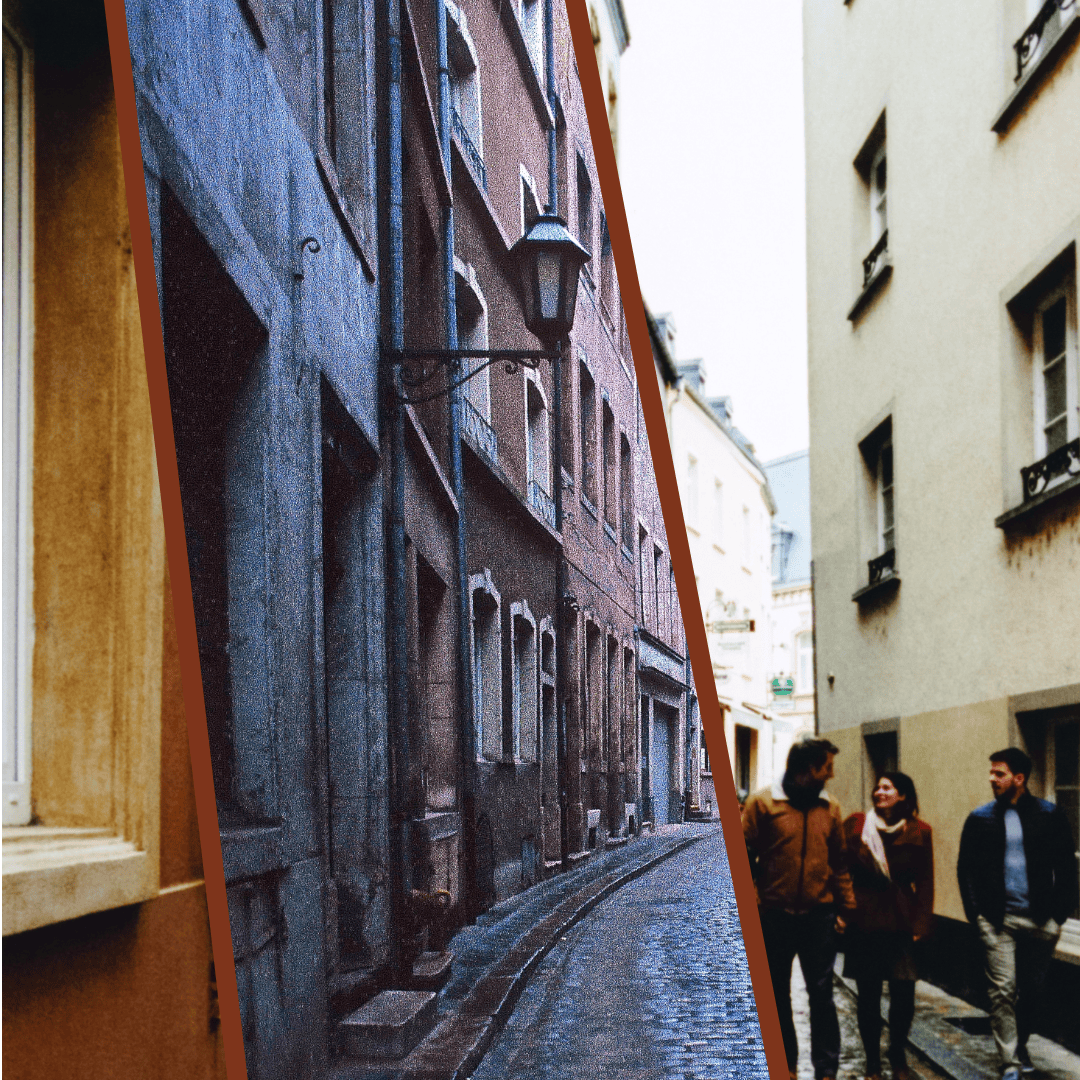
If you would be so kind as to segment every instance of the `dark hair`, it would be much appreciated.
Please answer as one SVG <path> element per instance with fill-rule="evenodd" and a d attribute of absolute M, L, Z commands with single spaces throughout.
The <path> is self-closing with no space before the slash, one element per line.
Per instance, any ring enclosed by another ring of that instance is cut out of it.
<path fill-rule="evenodd" d="M 786 775 L 796 777 L 805 775 L 813 769 L 821 767 L 827 762 L 829 755 L 839 753 L 839 748 L 825 738 L 807 738 L 794 743 L 789 750 L 786 765 Z"/>
<path fill-rule="evenodd" d="M 988 759 L 992 763 L 1004 763 L 1013 774 L 1022 774 L 1026 780 L 1031 777 L 1032 760 L 1025 752 L 1016 747 L 1009 747 L 991 754 Z"/>
<path fill-rule="evenodd" d="M 878 782 L 884 778 L 890 781 L 906 804 L 908 814 L 917 815 L 919 811 L 918 799 L 914 783 L 910 776 L 902 772 L 896 771 L 885 771 L 878 774 Z"/>

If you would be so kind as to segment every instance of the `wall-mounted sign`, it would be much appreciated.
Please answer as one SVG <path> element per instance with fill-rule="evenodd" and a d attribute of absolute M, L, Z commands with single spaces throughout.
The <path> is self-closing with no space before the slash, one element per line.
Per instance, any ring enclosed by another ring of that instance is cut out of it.
<path fill-rule="evenodd" d="M 784 697 L 791 695 L 794 690 L 794 679 L 790 677 L 784 678 L 776 677 L 771 680 L 771 689 L 773 694 L 777 696 Z"/>

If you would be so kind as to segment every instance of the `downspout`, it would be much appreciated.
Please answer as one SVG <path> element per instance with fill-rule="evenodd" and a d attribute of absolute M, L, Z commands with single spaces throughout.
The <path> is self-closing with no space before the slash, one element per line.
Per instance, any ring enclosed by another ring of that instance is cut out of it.
<path fill-rule="evenodd" d="M 567 652 L 567 621 L 572 613 L 564 601 L 567 591 L 567 579 L 564 540 L 556 552 L 555 583 L 556 667 L 556 728 L 559 820 L 560 824 L 560 859 L 564 869 L 569 867 L 570 841 L 567 816 L 568 803 L 567 721 L 566 710 L 568 657 Z M 557 141 L 556 120 L 558 105 L 554 68 L 553 15 L 552 0 L 544 0 L 544 28 L 545 80 L 551 120 L 548 130 L 548 208 L 551 213 L 558 214 Z M 553 421 L 554 427 L 553 450 L 553 489 L 555 508 L 555 531 L 562 537 L 564 525 L 563 498 L 563 447 L 562 443 L 563 361 L 564 343 L 560 342 L 557 357 L 553 362 Z"/>
<path fill-rule="evenodd" d="M 476 911 L 475 778 L 476 749 L 473 710 L 470 606 L 466 541 L 465 496 L 461 444 L 462 387 L 457 387 L 448 398 L 448 455 L 451 486 L 457 503 L 456 548 L 458 599 L 458 708 L 460 719 L 461 767 L 461 822 L 465 865 L 464 902 L 467 915 L 470 919 Z M 450 182 L 450 200 L 443 210 L 444 299 L 446 327 L 446 349 L 457 350 L 458 344 L 454 256 L 456 247 L 453 202 L 451 138 L 451 106 L 446 11 L 444 0 L 435 0 L 439 83 L 438 94 L 438 117 L 440 146 L 447 178 Z M 456 382 L 462 373 L 459 360 L 451 367 L 451 379 Z"/>
<path fill-rule="evenodd" d="M 388 223 L 389 264 L 386 282 L 389 298 L 389 337 L 394 359 L 388 380 L 390 498 L 388 555 L 390 616 L 389 666 L 390 774 L 390 888 L 393 926 L 390 945 L 391 974 L 398 986 L 407 986 L 412 971 L 406 971 L 407 954 L 405 938 L 408 928 L 407 898 L 411 895 L 411 843 L 408 801 L 409 738 L 408 725 L 408 664 L 405 568 L 405 412 L 400 398 L 402 389 L 400 355 L 404 347 L 402 92 L 402 68 L 400 0 L 388 0 L 386 10 L 388 34 L 388 76 L 387 103 L 389 206 Z"/>

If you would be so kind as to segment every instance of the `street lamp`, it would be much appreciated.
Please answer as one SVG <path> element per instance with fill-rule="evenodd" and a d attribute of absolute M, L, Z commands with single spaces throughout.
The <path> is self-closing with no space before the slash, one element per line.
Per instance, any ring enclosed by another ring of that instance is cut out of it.
<path fill-rule="evenodd" d="M 578 282 L 581 268 L 591 257 L 588 251 L 570 234 L 563 219 L 554 213 L 545 213 L 538 216 L 529 229 L 510 250 L 509 257 L 516 267 L 520 276 L 525 307 L 525 325 L 545 343 L 559 342 L 568 335 L 574 323 Z"/>
<path fill-rule="evenodd" d="M 467 349 L 444 350 L 417 348 L 394 350 L 383 344 L 381 353 L 392 362 L 401 365 L 401 389 L 397 399 L 407 404 L 419 404 L 447 395 L 493 364 L 504 362 L 510 372 L 520 366 L 535 369 L 541 360 L 555 360 L 561 356 L 559 349 L 573 326 L 580 269 L 592 256 L 569 232 L 562 218 L 551 212 L 538 216 L 525 235 L 514 244 L 508 255 L 520 278 L 526 327 L 548 346 L 546 350 L 512 349 L 489 350 Z M 458 373 L 457 364 L 465 359 L 479 362 L 469 364 L 464 374 Z M 429 386 L 444 372 L 437 389 Z"/>

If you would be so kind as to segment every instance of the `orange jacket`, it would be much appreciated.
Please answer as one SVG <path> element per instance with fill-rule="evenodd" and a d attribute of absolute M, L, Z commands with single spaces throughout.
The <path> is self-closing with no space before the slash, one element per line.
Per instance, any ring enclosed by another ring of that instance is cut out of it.
<path fill-rule="evenodd" d="M 742 818 L 744 837 L 754 873 L 759 905 L 799 914 L 823 904 L 835 904 L 842 909 L 854 909 L 855 903 L 847 863 L 847 854 L 839 805 L 823 791 L 815 804 L 805 811 L 792 806 L 778 783 L 772 789 L 759 791 L 747 799 Z"/>

